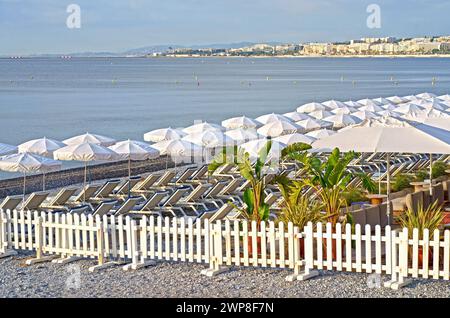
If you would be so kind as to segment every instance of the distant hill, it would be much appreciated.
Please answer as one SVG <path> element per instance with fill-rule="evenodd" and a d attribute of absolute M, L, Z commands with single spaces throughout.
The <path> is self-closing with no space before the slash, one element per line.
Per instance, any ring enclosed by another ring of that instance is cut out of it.
<path fill-rule="evenodd" d="M 250 46 L 254 45 L 258 43 L 263 43 L 271 45 L 277 45 L 282 44 L 279 42 L 238 42 L 234 43 L 221 43 L 198 45 L 185 46 L 170 44 L 149 46 L 132 49 L 122 52 L 75 52 L 67 54 L 56 53 L 54 54 L 39 54 L 27 55 L 30 57 L 58 57 L 62 56 L 83 57 L 113 57 L 136 56 L 144 56 L 150 54 L 162 52 L 166 52 L 172 49 L 185 48 L 199 49 L 203 48 L 224 49 L 230 49 Z"/>

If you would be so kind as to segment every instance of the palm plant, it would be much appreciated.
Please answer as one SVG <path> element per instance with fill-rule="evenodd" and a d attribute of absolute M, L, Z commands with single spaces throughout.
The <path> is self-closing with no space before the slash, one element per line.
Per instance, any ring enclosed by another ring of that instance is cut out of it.
<path fill-rule="evenodd" d="M 413 234 L 413 229 L 417 228 L 419 232 L 419 239 L 423 239 L 423 233 L 424 229 L 428 229 L 429 233 L 433 233 L 437 229 L 438 229 L 444 219 L 444 215 L 442 210 L 442 206 L 438 205 L 438 201 L 436 201 L 426 209 L 423 208 L 423 204 L 419 204 L 417 212 L 410 208 L 404 213 L 397 218 L 399 225 L 403 228 L 407 228 L 411 239 Z"/>
<path fill-rule="evenodd" d="M 302 191 L 305 186 L 304 182 L 279 178 L 277 180 L 278 186 L 282 195 L 283 199 L 282 203 L 280 204 L 281 212 L 277 220 L 286 224 L 291 222 L 301 230 L 310 222 L 314 224 L 324 221 L 324 215 L 322 211 L 323 206 L 320 202 L 312 200 L 307 196 L 302 195 Z"/>
<path fill-rule="evenodd" d="M 324 206 L 324 210 L 326 215 L 327 221 L 331 223 L 333 227 L 340 221 L 346 222 L 347 218 L 341 212 L 342 208 L 348 206 L 343 194 L 346 190 L 349 183 L 353 178 L 357 177 L 361 179 L 363 188 L 369 191 L 375 189 L 375 185 L 371 179 L 366 174 L 360 173 L 353 173 L 348 170 L 348 166 L 355 157 L 355 152 L 348 152 L 342 155 L 337 147 L 331 153 L 327 160 L 323 162 L 315 156 L 304 156 L 302 160 L 305 167 L 309 173 L 310 178 L 303 181 L 313 188 L 316 192 Z"/>
<path fill-rule="evenodd" d="M 269 219 L 269 207 L 265 202 L 266 195 L 264 189 L 265 191 L 267 185 L 264 176 L 265 169 L 267 168 L 267 158 L 272 146 L 272 142 L 268 141 L 266 145 L 261 149 L 254 165 L 252 165 L 249 154 L 242 149 L 234 148 L 232 152 L 228 149 L 223 149 L 222 153 L 208 166 L 209 173 L 211 174 L 224 164 L 232 164 L 237 166 L 242 177 L 249 181 L 250 185 L 245 191 L 243 195 L 243 200 L 246 205 L 242 208 L 235 206 L 244 216 L 247 219 L 251 221 L 255 221 L 259 224 L 261 221 L 265 221 Z"/>

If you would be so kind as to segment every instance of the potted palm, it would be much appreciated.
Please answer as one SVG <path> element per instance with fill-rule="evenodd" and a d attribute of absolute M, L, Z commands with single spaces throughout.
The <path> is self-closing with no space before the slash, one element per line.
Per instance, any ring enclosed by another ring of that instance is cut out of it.
<path fill-rule="evenodd" d="M 302 231 L 309 222 L 316 224 L 324 221 L 325 218 L 322 212 L 323 205 L 317 200 L 311 200 L 308 196 L 302 195 L 302 191 L 305 187 L 304 183 L 300 181 L 290 180 L 289 179 L 277 178 L 277 183 L 283 198 L 282 202 L 280 204 L 280 208 L 281 210 L 276 220 L 285 224 L 291 223 Z M 303 237 L 300 240 L 300 257 L 304 257 L 304 250 Z"/>
<path fill-rule="evenodd" d="M 422 204 L 419 204 L 418 208 L 416 213 L 410 208 L 404 213 L 400 215 L 397 219 L 400 226 L 408 229 L 409 239 L 413 239 L 413 230 L 418 229 L 419 240 L 422 240 L 423 238 L 424 229 L 428 229 L 431 236 L 437 228 L 438 229 L 442 223 L 444 216 L 441 205 L 440 207 L 436 201 L 426 209 L 424 209 Z M 423 246 L 419 246 L 418 254 L 419 262 L 419 266 L 422 266 L 424 257 L 423 252 Z M 432 250 L 429 248 L 428 259 L 429 264 L 432 264 Z M 413 253 L 408 253 L 411 255 Z"/>
<path fill-rule="evenodd" d="M 348 168 L 349 164 L 356 156 L 355 152 L 348 152 L 342 155 L 337 147 L 332 151 L 327 160 L 323 161 L 313 155 L 301 156 L 300 158 L 308 174 L 304 181 L 305 184 L 313 188 L 318 199 L 322 204 L 323 208 L 324 218 L 327 222 L 331 223 L 333 231 L 335 231 L 337 223 L 351 223 L 351 219 L 347 213 L 343 213 L 344 209 L 348 205 L 344 194 L 347 189 L 349 184 L 352 179 L 357 177 L 362 180 L 362 187 L 366 190 L 373 191 L 376 187 L 370 177 L 363 173 L 352 173 Z M 336 258 L 336 243 L 333 239 L 333 257 Z M 326 239 L 324 245 L 326 248 Z"/>
<path fill-rule="evenodd" d="M 245 191 L 242 198 L 244 203 L 244 207 L 239 207 L 230 202 L 244 217 L 247 221 L 256 221 L 258 231 L 259 230 L 261 221 L 267 221 L 269 218 L 269 206 L 265 202 L 266 195 L 265 191 L 267 185 L 265 177 L 265 172 L 268 167 L 267 162 L 267 158 L 272 146 L 272 142 L 268 141 L 266 145 L 259 152 L 254 165 L 250 159 L 250 155 L 242 149 L 237 149 L 236 146 L 232 152 L 226 149 L 208 166 L 210 175 L 221 166 L 225 164 L 232 164 L 237 166 L 242 177 L 249 181 L 250 185 Z M 250 256 L 253 252 L 252 237 L 250 233 L 248 240 L 248 245 Z M 257 236 L 257 253 L 259 254 L 261 250 L 261 238 Z"/>

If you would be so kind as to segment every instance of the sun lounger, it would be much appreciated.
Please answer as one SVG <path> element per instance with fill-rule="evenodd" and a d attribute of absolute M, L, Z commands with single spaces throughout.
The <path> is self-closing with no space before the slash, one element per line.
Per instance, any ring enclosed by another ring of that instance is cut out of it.
<path fill-rule="evenodd" d="M 191 177 L 187 182 L 197 182 L 201 180 L 206 178 L 208 173 L 208 166 L 206 165 L 204 165 L 197 169 L 197 170 Z"/>
<path fill-rule="evenodd" d="M 180 207 L 175 206 L 186 193 L 190 188 L 191 187 L 185 186 L 176 189 L 168 198 L 163 204 L 156 209 L 156 212 L 160 214 L 162 216 L 163 212 L 169 212 L 172 216 L 176 217 L 178 215 L 174 212 L 176 211 L 180 211 L 182 215 L 185 215 L 183 209 Z"/>
<path fill-rule="evenodd" d="M 226 204 L 215 210 L 210 210 L 205 212 L 199 217 L 196 220 L 196 222 L 201 222 L 207 219 L 208 219 L 210 223 L 215 222 L 215 221 L 224 219 L 233 209 L 232 205 Z"/>
<path fill-rule="evenodd" d="M 176 172 L 174 171 L 166 171 L 161 177 L 155 184 L 154 187 L 157 188 L 162 188 L 167 187 L 170 181 L 176 176 Z"/>
<path fill-rule="evenodd" d="M 120 180 L 108 180 L 95 195 L 94 197 L 89 200 L 89 201 L 94 202 L 102 201 L 106 199 L 110 199 L 110 197 L 113 193 L 114 189 L 120 184 Z"/>
<path fill-rule="evenodd" d="M 201 199 L 206 192 L 210 189 L 211 185 L 207 184 L 201 183 L 188 195 L 187 196 L 176 203 L 176 206 L 179 207 L 183 210 L 183 214 L 186 215 L 189 213 L 188 209 L 191 209 L 197 216 L 199 212 L 199 211 L 198 207 L 202 207 L 205 210 L 207 210 L 207 206 L 201 201 Z"/>
<path fill-rule="evenodd" d="M 42 205 L 43 208 L 52 209 L 57 209 L 64 208 L 64 207 L 69 200 L 75 193 L 78 189 L 77 187 L 68 187 L 61 189 L 52 199 L 51 197 L 47 204 L 45 201 Z"/>
<path fill-rule="evenodd" d="M 148 214 L 149 211 L 151 214 L 155 214 L 151 211 L 153 210 L 158 207 L 158 206 L 162 200 L 170 194 L 170 192 L 166 191 L 158 191 L 153 194 L 152 197 L 147 200 L 143 205 L 139 207 L 138 206 L 136 210 L 130 211 L 133 213 L 137 213 Z"/>
<path fill-rule="evenodd" d="M 48 197 L 49 193 L 47 192 L 36 192 L 31 194 L 21 207 L 21 210 L 25 211 L 30 210 L 36 210 L 40 209 L 41 205 L 45 200 Z"/>
<path fill-rule="evenodd" d="M 17 207 L 23 200 L 23 196 L 19 195 L 15 195 L 17 196 L 9 196 L 4 199 L 0 205 L 0 210 L 6 211 L 8 210 L 12 211 L 17 208 Z"/>
<path fill-rule="evenodd" d="M 135 185 L 131 191 L 131 193 L 139 193 L 148 192 L 150 189 L 155 183 L 159 178 L 159 176 L 153 174 L 149 174 L 142 182 Z"/>
<path fill-rule="evenodd" d="M 130 189 L 132 189 L 143 179 L 139 176 L 135 176 L 128 179 L 119 187 L 117 191 L 114 191 L 114 195 L 113 196 L 123 197 L 129 195 Z"/>
<path fill-rule="evenodd" d="M 113 200 L 107 200 L 109 201 L 104 201 L 98 205 L 96 209 L 93 211 L 92 215 L 95 216 L 102 216 L 108 214 L 114 207 L 118 202 L 119 201 Z"/>
<path fill-rule="evenodd" d="M 78 204 L 84 201 L 88 202 L 94 195 L 102 186 L 101 184 L 89 184 L 75 197 L 66 203 L 70 205 L 77 204 Z"/>
<path fill-rule="evenodd" d="M 143 198 L 139 196 L 137 197 L 131 197 L 126 200 L 121 206 L 121 207 L 114 212 L 114 214 L 115 216 L 122 215 L 129 213 L 142 199 Z"/>
<path fill-rule="evenodd" d="M 173 183 L 169 183 L 169 185 L 180 185 L 185 183 L 196 173 L 197 169 L 193 168 L 187 168 Z"/>

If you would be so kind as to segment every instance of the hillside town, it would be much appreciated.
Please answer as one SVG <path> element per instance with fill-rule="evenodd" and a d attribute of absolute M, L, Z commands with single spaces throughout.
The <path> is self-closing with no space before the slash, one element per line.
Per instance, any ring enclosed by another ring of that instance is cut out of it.
<path fill-rule="evenodd" d="M 438 36 L 434 37 L 406 38 L 398 39 L 394 37 L 372 38 L 363 38 L 346 42 L 326 43 L 310 42 L 312 43 L 293 43 L 272 45 L 264 43 L 238 48 L 200 48 L 196 49 L 188 48 L 181 48 L 171 49 L 165 52 L 159 52 L 151 54 L 150 56 L 189 57 L 216 56 L 237 56 L 246 57 L 251 56 L 255 57 L 262 56 L 374 56 L 378 55 L 382 56 L 389 55 L 395 56 L 424 55 L 443 55 L 450 54 L 450 36 Z"/>

